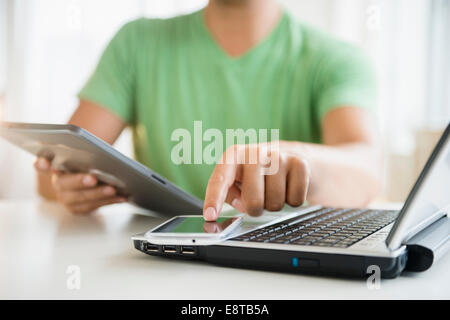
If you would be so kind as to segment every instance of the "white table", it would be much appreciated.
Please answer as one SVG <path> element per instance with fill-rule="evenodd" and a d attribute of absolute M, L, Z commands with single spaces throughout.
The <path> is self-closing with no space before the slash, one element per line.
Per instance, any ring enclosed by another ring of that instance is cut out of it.
<path fill-rule="evenodd" d="M 0 299 L 29 298 L 47 299 L 52 298 L 68 299 L 93 298 L 206 299 L 301 299 L 332 298 L 381 299 L 450 298 L 450 253 L 425 273 L 405 273 L 395 280 L 382 280 L 380 289 L 369 290 L 365 280 L 353 280 L 219 267 L 196 261 L 182 261 L 149 256 L 135 250 L 129 236 L 148 229 L 163 220 L 147 215 L 143 215 L 144 211 L 126 204 L 107 207 L 92 215 L 84 216 L 73 216 L 56 204 L 37 201 L 5 201 L 0 201 Z M 81 288 L 77 290 L 67 289 L 67 268 L 71 265 L 80 266 Z"/>

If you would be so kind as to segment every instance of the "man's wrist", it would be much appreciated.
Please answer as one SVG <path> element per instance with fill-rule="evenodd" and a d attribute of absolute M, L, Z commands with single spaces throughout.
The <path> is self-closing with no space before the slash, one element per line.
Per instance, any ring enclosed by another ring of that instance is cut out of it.
<path fill-rule="evenodd" d="M 315 187 L 315 182 L 317 181 L 317 177 L 316 162 L 314 156 L 314 151 L 311 144 L 297 141 L 280 141 L 279 144 L 280 148 L 280 152 L 292 157 L 296 157 L 303 161 L 305 161 L 308 168 L 308 181 L 309 179 L 307 199 L 309 201 L 313 198 Z"/>

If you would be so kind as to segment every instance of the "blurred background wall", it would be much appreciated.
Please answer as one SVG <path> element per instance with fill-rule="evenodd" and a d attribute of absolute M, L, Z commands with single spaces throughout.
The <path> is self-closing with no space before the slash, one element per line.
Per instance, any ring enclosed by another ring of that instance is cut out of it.
<path fill-rule="evenodd" d="M 450 120 L 450 0 L 279 0 L 281 4 L 300 20 L 323 29 L 342 39 L 355 43 L 364 48 L 375 64 L 379 79 L 379 98 L 376 119 L 381 131 L 386 152 L 385 184 L 382 199 L 392 201 L 403 201 L 443 128 Z M 0 117 L 7 121 L 58 123 L 66 122 L 77 105 L 76 94 L 92 71 L 103 49 L 120 26 L 129 20 L 142 16 L 153 17 L 168 17 L 198 10 L 206 4 L 205 0 L 0 0 Z M 36 198 L 32 157 L 0 140 L 0 198 Z M 129 132 L 125 132 L 115 146 L 127 155 L 132 155 Z"/>

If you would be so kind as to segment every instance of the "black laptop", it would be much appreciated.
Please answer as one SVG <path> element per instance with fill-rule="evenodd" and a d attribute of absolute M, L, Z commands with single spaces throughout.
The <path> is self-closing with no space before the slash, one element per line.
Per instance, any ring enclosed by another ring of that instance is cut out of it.
<path fill-rule="evenodd" d="M 426 164 L 400 211 L 359 208 L 337 208 L 314 206 L 293 209 L 281 218 L 266 224 L 246 228 L 245 223 L 231 237 L 217 244 L 202 246 L 184 246 L 174 243 L 169 252 L 164 246 L 150 243 L 143 233 L 132 237 L 135 248 L 147 254 L 185 259 L 197 259 L 225 266 L 302 273 L 358 277 L 366 277 L 373 266 L 378 267 L 383 278 L 393 278 L 399 275 L 403 270 L 422 271 L 426 270 L 449 250 L 450 224 L 449 218 L 450 206 L 450 125 L 448 125 Z"/>

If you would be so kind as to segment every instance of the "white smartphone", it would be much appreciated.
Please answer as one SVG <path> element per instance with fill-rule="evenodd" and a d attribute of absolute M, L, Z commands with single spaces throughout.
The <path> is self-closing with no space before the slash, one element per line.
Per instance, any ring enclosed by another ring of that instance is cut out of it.
<path fill-rule="evenodd" d="M 241 224 L 243 218 L 239 216 L 229 217 L 226 216 L 220 217 L 214 222 L 208 222 L 204 220 L 203 216 L 199 215 L 187 215 L 183 216 L 176 216 L 146 233 L 145 236 L 150 243 L 165 245 L 207 245 L 216 243 L 224 240 Z"/>

